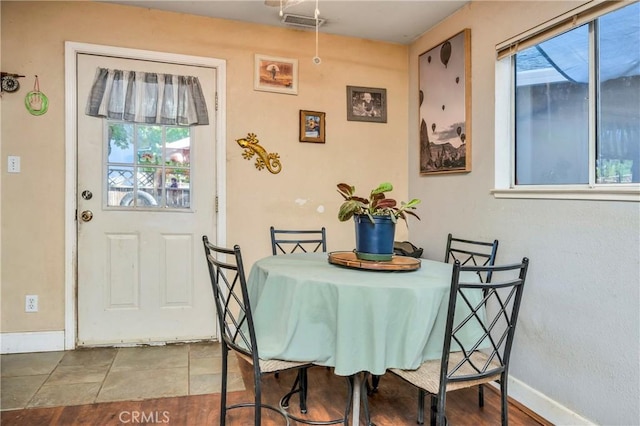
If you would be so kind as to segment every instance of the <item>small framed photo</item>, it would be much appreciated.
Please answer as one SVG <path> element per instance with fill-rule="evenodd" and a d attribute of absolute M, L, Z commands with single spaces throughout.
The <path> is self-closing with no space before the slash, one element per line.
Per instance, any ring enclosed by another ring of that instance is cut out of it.
<path fill-rule="evenodd" d="M 387 122 L 387 106 L 386 89 L 382 88 L 371 88 L 365 87 L 347 86 L 347 121 L 359 121 L 385 123 Z"/>
<path fill-rule="evenodd" d="M 325 113 L 323 112 L 310 111 L 300 110 L 300 142 L 325 143 Z"/>
<path fill-rule="evenodd" d="M 254 90 L 297 95 L 298 91 L 298 63 L 297 59 L 292 59 L 255 54 L 254 86 Z"/>

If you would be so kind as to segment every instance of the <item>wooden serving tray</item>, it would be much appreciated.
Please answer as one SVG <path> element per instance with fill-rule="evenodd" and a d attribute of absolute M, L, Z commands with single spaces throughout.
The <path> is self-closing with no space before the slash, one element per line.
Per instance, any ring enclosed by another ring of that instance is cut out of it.
<path fill-rule="evenodd" d="M 392 259 L 388 261 L 371 261 L 358 259 L 355 252 L 343 251 L 338 252 L 333 252 L 329 253 L 328 258 L 329 263 L 342 266 L 358 269 L 381 271 L 411 271 L 419 269 L 421 265 L 420 259 L 402 256 L 392 256 Z"/>

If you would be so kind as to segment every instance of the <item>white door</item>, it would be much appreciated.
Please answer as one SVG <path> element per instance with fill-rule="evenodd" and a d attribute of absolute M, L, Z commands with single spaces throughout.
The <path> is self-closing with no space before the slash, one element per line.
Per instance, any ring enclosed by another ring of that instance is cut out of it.
<path fill-rule="evenodd" d="M 201 239 L 205 233 L 215 240 L 215 163 L 215 69 L 182 65 L 81 54 L 77 63 L 77 142 L 78 274 L 78 346 L 181 341 L 213 338 L 216 334 L 215 310 Z M 84 112 L 86 101 L 97 67 L 195 76 L 199 78 L 207 101 L 210 125 L 185 127 L 137 124 L 87 116 Z"/>

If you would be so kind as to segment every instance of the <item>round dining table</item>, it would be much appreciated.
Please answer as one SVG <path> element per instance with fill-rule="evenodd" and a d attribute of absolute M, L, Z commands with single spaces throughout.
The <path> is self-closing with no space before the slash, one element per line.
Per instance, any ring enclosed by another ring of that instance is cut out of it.
<path fill-rule="evenodd" d="M 415 369 L 424 361 L 441 357 L 452 272 L 452 264 L 420 258 L 420 268 L 412 271 L 382 271 L 340 266 L 328 262 L 328 253 L 301 253 L 265 257 L 253 263 L 247 284 L 258 344 L 260 358 L 311 362 L 317 365 L 333 367 L 335 375 L 354 376 L 356 380 L 353 398 L 354 424 L 358 424 L 360 393 L 359 381 L 360 371 L 382 376 L 388 368 Z M 466 331 L 470 339 L 477 339 L 484 330 L 469 327 Z M 471 299 L 481 300 L 481 290 L 470 294 Z M 475 279 L 475 273 L 463 272 L 463 279 Z"/>

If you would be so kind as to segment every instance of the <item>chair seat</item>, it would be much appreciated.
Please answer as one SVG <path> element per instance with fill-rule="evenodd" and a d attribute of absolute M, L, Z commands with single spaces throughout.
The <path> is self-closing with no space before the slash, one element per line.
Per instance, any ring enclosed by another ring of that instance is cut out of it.
<path fill-rule="evenodd" d="M 261 373 L 269 373 L 288 370 L 308 366 L 312 366 L 311 362 L 304 362 L 290 361 L 275 359 L 271 359 L 267 360 L 263 359 L 259 359 L 260 369 Z M 236 355 L 250 364 L 253 365 L 253 359 L 249 356 L 240 352 L 236 351 Z"/>
<path fill-rule="evenodd" d="M 439 389 L 440 381 L 440 377 L 441 359 L 425 361 L 417 370 L 390 369 L 390 371 L 407 381 L 423 389 L 432 394 L 437 394 Z M 488 377 L 461 382 L 449 382 L 447 385 L 447 391 L 470 387 L 500 379 L 500 372 Z M 488 356 L 482 352 L 476 351 L 470 356 L 472 363 L 480 369 L 487 362 Z M 454 377 L 477 374 L 477 371 L 466 361 L 455 374 Z M 449 358 L 449 368 L 451 368 L 460 362 L 464 357 L 463 352 L 451 352 Z M 493 360 L 489 365 L 486 370 L 491 370 L 495 368 L 500 369 L 500 364 Z"/>

